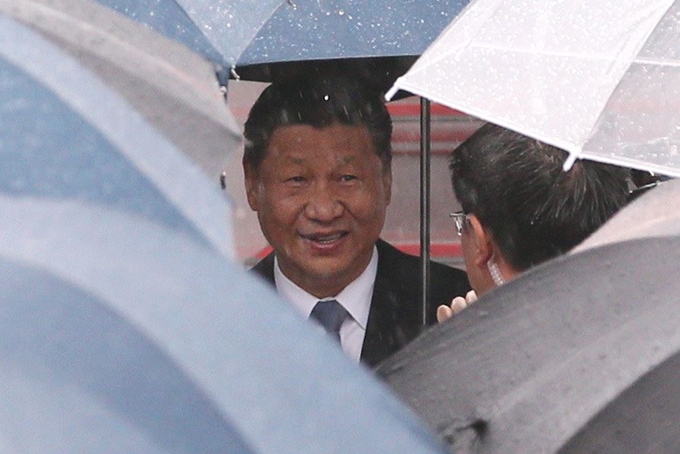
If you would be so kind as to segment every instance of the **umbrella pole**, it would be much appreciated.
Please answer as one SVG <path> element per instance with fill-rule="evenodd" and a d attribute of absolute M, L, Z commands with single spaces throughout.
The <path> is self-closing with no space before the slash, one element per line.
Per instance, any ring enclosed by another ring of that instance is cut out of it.
<path fill-rule="evenodd" d="M 430 101 L 424 98 L 420 98 L 420 130 L 421 134 L 420 147 L 420 222 L 420 249 L 422 280 L 421 298 L 422 304 L 422 320 L 423 326 L 427 326 L 429 321 L 428 319 L 430 299 L 429 296 L 430 269 L 429 265 L 430 259 L 430 134 L 431 118 Z"/>

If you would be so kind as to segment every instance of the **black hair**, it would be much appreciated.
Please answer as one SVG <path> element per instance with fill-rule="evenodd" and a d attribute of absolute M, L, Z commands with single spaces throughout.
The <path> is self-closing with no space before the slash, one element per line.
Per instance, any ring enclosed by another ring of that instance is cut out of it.
<path fill-rule="evenodd" d="M 628 169 L 589 161 L 578 160 L 569 171 L 563 171 L 563 164 L 568 156 L 566 151 L 493 124 L 485 124 L 451 153 L 450 161 L 452 183 L 455 194 L 465 212 L 475 214 L 483 225 L 490 230 L 504 257 L 516 269 L 523 270 L 566 252 L 583 240 L 626 204 L 628 192 Z"/>
<path fill-rule="evenodd" d="M 380 158 L 385 170 L 391 167 L 391 145 L 392 123 L 381 93 L 346 77 L 319 77 L 309 80 L 301 79 L 288 82 L 275 82 L 265 89 L 252 107 L 244 127 L 245 147 L 243 161 L 257 170 L 265 156 L 271 135 L 278 127 L 290 125 L 308 125 L 318 128 L 339 124 L 348 125 L 364 125 L 368 128 L 376 153 Z"/>

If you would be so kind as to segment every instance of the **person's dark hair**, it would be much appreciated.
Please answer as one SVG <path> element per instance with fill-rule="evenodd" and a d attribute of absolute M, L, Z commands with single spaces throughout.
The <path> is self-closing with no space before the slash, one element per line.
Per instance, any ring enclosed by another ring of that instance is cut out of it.
<path fill-rule="evenodd" d="M 317 128 L 321 128 L 335 124 L 352 125 L 364 125 L 368 128 L 374 147 L 386 170 L 391 166 L 391 145 L 392 123 L 381 93 L 370 89 L 358 82 L 342 77 L 329 77 L 310 80 L 296 80 L 289 82 L 275 82 L 265 89 L 252 107 L 244 127 L 245 149 L 243 161 L 257 170 L 265 156 L 271 134 L 279 127 L 290 125 L 309 125 Z"/>
<path fill-rule="evenodd" d="M 566 151 L 492 124 L 486 124 L 453 151 L 449 160 L 454 191 L 465 213 L 475 214 L 483 225 L 490 230 L 504 257 L 515 269 L 523 270 L 566 252 L 583 240 L 626 204 L 628 192 L 628 171 L 623 168 L 579 159 L 567 173 L 562 166 L 568 155 Z"/>

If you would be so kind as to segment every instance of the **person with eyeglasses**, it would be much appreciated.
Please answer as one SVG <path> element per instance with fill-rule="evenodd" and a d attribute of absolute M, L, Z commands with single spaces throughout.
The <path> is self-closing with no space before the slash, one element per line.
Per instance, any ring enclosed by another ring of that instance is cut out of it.
<path fill-rule="evenodd" d="M 456 198 L 462 206 L 462 211 L 451 214 L 461 240 L 466 269 L 475 294 L 468 294 L 466 298 L 455 298 L 451 305 L 438 307 L 437 317 L 440 322 L 449 318 L 483 295 L 532 267 L 566 252 L 584 240 L 627 203 L 629 171 L 625 168 L 579 159 L 569 171 L 563 171 L 563 165 L 568 155 L 566 151 L 493 124 L 483 126 L 453 151 L 450 156 L 451 181 Z"/>

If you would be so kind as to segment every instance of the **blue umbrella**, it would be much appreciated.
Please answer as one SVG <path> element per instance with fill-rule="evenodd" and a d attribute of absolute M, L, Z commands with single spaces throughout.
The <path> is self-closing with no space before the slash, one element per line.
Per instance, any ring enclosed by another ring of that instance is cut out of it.
<path fill-rule="evenodd" d="M 219 173 L 228 161 L 229 153 L 240 146 L 241 136 L 234 120 L 226 105 L 211 63 L 183 46 L 91 0 L 50 1 L 46 0 L 7 0 L 0 3 L 0 11 L 49 37 L 61 48 L 73 55 L 83 65 L 94 72 L 138 111 L 149 122 L 161 132 L 217 182 Z"/>
<path fill-rule="evenodd" d="M 375 0 L 370 2 L 351 0 L 292 0 L 281 4 L 260 30 L 238 60 L 238 65 L 247 65 L 276 62 L 393 56 L 416 56 L 421 54 L 469 1 L 463 0 Z"/>
<path fill-rule="evenodd" d="M 467 4 L 470 0 L 376 0 L 371 2 L 351 0 L 292 0 L 282 3 L 259 31 L 237 61 L 236 73 L 244 79 L 266 81 L 306 74 L 311 70 L 351 70 L 353 75 L 365 77 L 385 91 L 397 77 L 405 72 L 414 61 Z"/>
<path fill-rule="evenodd" d="M 225 226 L 217 214 L 227 206 L 215 187 L 182 154 L 117 93 L 54 44 L 12 19 L 0 14 L 0 213 L 0 272 L 3 277 L 0 318 L 1 445 L 11 451 L 38 452 L 443 452 L 431 436 L 369 373 L 352 364 L 336 346 L 299 317 L 268 288 L 224 257 L 229 242 L 219 243 L 212 234 Z"/>
<path fill-rule="evenodd" d="M 183 44 L 214 62 L 218 65 L 217 70 L 221 80 L 225 84 L 228 77 L 228 70 L 236 64 L 237 59 L 275 9 L 286 0 L 232 0 L 228 1 L 216 0 L 95 0 L 100 3 L 150 27 L 160 33 Z"/>
<path fill-rule="evenodd" d="M 3 164 L 0 168 L 0 193 L 15 197 L 41 197 L 102 205 L 134 214 L 183 232 L 228 256 L 234 254 L 228 221 L 229 207 L 215 185 L 210 184 L 195 165 L 163 136 L 146 122 L 144 118 L 124 100 L 121 93 L 102 83 L 61 50 L 5 16 L 0 16 L 0 69 L 2 84 L 0 94 L 0 158 Z M 144 100 L 151 107 L 156 104 L 158 116 L 174 115 L 158 97 Z"/>
<path fill-rule="evenodd" d="M 366 2 L 351 0 L 204 0 L 200 1 L 180 0 L 97 0 L 98 2 L 140 22 L 196 51 L 219 65 L 218 70 L 224 82 L 225 69 L 236 67 L 237 75 L 252 80 L 271 80 L 272 66 L 247 69 L 242 76 L 240 67 L 245 66 L 316 60 L 386 57 L 415 57 L 421 54 L 470 0 L 432 0 L 425 2 L 418 0 L 381 0 Z M 409 58 L 406 62 L 394 60 L 389 64 L 403 73 L 414 60 Z M 391 81 L 401 74 L 394 74 Z M 290 72 L 284 68 L 284 76 Z"/>

